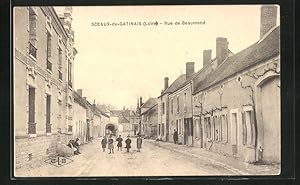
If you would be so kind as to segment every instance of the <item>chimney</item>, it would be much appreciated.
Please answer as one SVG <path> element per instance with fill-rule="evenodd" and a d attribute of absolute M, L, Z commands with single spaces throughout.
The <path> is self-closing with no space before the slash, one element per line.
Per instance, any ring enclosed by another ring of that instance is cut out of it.
<path fill-rule="evenodd" d="M 186 79 L 189 79 L 194 73 L 194 64 L 196 63 L 192 62 L 187 62 L 186 65 Z"/>
<path fill-rule="evenodd" d="M 140 98 L 140 106 L 142 106 L 143 105 L 142 98 L 141 96 Z"/>
<path fill-rule="evenodd" d="M 126 106 L 123 106 L 123 110 L 124 112 L 126 108 L 124 107 Z"/>
<path fill-rule="evenodd" d="M 219 37 L 217 37 L 216 40 L 216 51 L 217 65 L 220 65 L 228 56 L 228 44 L 229 44 L 227 40 L 227 38 Z"/>
<path fill-rule="evenodd" d="M 82 97 L 82 89 L 77 89 L 77 93 Z"/>
<path fill-rule="evenodd" d="M 168 87 L 168 82 L 169 78 L 167 77 L 165 77 L 164 80 L 164 89 L 165 91 Z"/>
<path fill-rule="evenodd" d="M 203 53 L 203 67 L 207 66 L 211 60 L 211 58 L 212 50 L 210 49 L 208 50 L 204 50 Z"/>
<path fill-rule="evenodd" d="M 275 26 L 276 26 L 277 14 L 277 7 L 273 5 L 262 5 L 261 7 L 260 28 L 260 38 L 261 38 L 271 29 Z"/>

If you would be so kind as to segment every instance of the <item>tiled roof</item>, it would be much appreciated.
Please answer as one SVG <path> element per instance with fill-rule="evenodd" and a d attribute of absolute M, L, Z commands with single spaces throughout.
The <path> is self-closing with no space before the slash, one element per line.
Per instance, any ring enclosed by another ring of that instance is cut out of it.
<path fill-rule="evenodd" d="M 157 105 L 157 98 L 150 98 L 140 107 L 143 108 L 150 108 L 154 106 L 156 103 Z"/>
<path fill-rule="evenodd" d="M 280 50 L 280 27 L 278 26 L 272 31 L 262 40 L 253 44 L 247 48 L 230 57 L 217 67 L 214 72 L 209 75 L 203 80 L 198 82 L 195 86 L 194 93 L 196 93 L 209 87 L 220 82 L 225 79 L 258 63 L 269 59 L 279 54 Z"/>
<path fill-rule="evenodd" d="M 165 94 L 168 93 L 172 93 L 177 89 L 184 83 L 186 79 L 186 75 L 185 74 L 181 74 L 181 75 L 177 77 L 177 78 L 167 89 L 163 91 L 161 95 L 158 97 L 160 97 Z"/>
<path fill-rule="evenodd" d="M 146 110 L 147 111 L 145 111 L 141 114 L 145 114 L 149 112 L 149 110 L 151 114 L 152 112 L 157 110 L 158 106 L 156 103 L 155 105 L 154 105 Z"/>
<path fill-rule="evenodd" d="M 85 108 L 87 108 L 86 100 L 77 93 L 78 92 L 73 91 L 74 101 L 75 102 Z"/>
<path fill-rule="evenodd" d="M 210 60 L 209 64 L 205 66 L 195 73 L 188 79 L 186 79 L 184 83 L 180 84 L 182 85 L 178 87 L 178 88 L 174 90 L 174 92 L 182 88 L 188 84 L 192 79 L 195 83 L 196 82 L 200 80 L 204 80 L 202 79 L 206 77 L 206 74 L 207 76 L 210 72 L 214 71 L 212 69 L 213 64 L 217 59 L 218 58 L 214 58 Z M 228 53 L 230 53 L 227 55 L 231 56 L 234 54 L 228 49 Z"/>

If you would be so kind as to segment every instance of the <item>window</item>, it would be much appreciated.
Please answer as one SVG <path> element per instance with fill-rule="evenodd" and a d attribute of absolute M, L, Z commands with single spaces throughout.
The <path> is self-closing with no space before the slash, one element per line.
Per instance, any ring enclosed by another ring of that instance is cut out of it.
<path fill-rule="evenodd" d="M 164 124 L 162 124 L 162 128 L 161 135 L 164 135 Z"/>
<path fill-rule="evenodd" d="M 180 107 L 179 104 L 179 96 L 177 96 L 177 103 L 176 101 L 177 105 L 177 112 L 178 114 L 180 110 L 179 107 Z"/>
<path fill-rule="evenodd" d="M 37 14 L 33 7 L 30 7 L 29 10 L 29 55 L 35 58 L 36 60 L 37 56 L 37 30 Z"/>
<path fill-rule="evenodd" d="M 233 145 L 237 145 L 237 138 L 238 132 L 237 121 L 238 123 L 237 114 L 237 110 L 236 112 L 232 112 L 231 115 L 231 144 Z"/>
<path fill-rule="evenodd" d="M 212 139 L 212 130 L 210 117 L 206 117 L 205 119 L 204 117 L 204 123 L 206 128 L 205 129 L 207 138 L 210 139 Z"/>
<path fill-rule="evenodd" d="M 52 71 L 52 64 L 50 60 L 51 56 L 51 35 L 47 30 L 47 49 L 46 47 L 47 51 L 47 69 L 51 71 Z"/>
<path fill-rule="evenodd" d="M 28 120 L 28 133 L 31 134 L 36 134 L 36 130 L 35 115 L 35 88 L 29 87 L 28 102 L 29 111 Z"/>
<path fill-rule="evenodd" d="M 182 126 L 181 119 L 177 120 L 179 121 L 179 134 L 182 134 Z"/>
<path fill-rule="evenodd" d="M 46 95 L 46 133 L 51 133 L 51 97 L 50 95 Z"/>
<path fill-rule="evenodd" d="M 213 118 L 213 123 L 214 135 L 214 139 L 215 141 L 219 141 L 219 125 L 218 118 L 219 117 L 215 116 Z"/>
<path fill-rule="evenodd" d="M 201 120 L 197 119 L 195 121 L 195 136 L 196 138 L 200 138 L 200 121 Z"/>
<path fill-rule="evenodd" d="M 252 110 L 248 110 L 242 113 L 243 135 L 243 143 L 244 145 L 253 146 L 255 143 L 256 134 L 255 132 L 254 117 L 253 112 Z"/>
<path fill-rule="evenodd" d="M 162 134 L 161 133 L 161 124 L 158 124 L 159 128 L 158 131 L 158 135 Z"/>
<path fill-rule="evenodd" d="M 61 47 L 58 47 L 58 51 L 59 57 L 58 64 L 60 70 L 62 67 L 63 54 L 62 51 Z"/>
<path fill-rule="evenodd" d="M 36 47 L 31 43 L 33 42 L 29 42 L 29 55 L 35 58 L 36 60 L 37 56 L 37 51 Z"/>
<path fill-rule="evenodd" d="M 72 130 L 72 125 L 68 125 L 68 132 L 70 132 L 71 134 Z"/>
<path fill-rule="evenodd" d="M 163 101 L 162 106 L 162 114 L 165 114 L 165 103 Z"/>
<path fill-rule="evenodd" d="M 62 73 L 59 69 L 58 72 L 59 76 L 59 80 L 63 81 L 62 80 Z"/>
<path fill-rule="evenodd" d="M 173 103 L 174 103 L 172 98 L 171 101 L 171 114 L 173 114 Z"/>
<path fill-rule="evenodd" d="M 185 92 L 184 94 L 184 112 L 187 112 L 186 99 L 187 94 Z"/>
<path fill-rule="evenodd" d="M 176 121 L 176 130 L 178 131 L 179 126 L 178 121 L 177 119 Z"/>
<path fill-rule="evenodd" d="M 228 126 L 227 115 L 222 115 L 220 116 L 221 126 L 221 141 L 226 142 L 228 141 Z"/>
<path fill-rule="evenodd" d="M 69 60 L 68 62 L 68 84 L 71 88 L 72 86 L 72 64 Z"/>

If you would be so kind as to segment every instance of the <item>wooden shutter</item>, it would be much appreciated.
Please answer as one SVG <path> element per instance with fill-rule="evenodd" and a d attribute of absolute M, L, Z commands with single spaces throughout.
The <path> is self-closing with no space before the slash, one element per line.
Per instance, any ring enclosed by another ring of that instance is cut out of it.
<path fill-rule="evenodd" d="M 241 113 L 242 117 L 242 129 L 243 127 L 242 131 L 243 141 L 242 140 L 243 145 L 246 145 L 247 141 L 247 130 L 245 116 L 245 112 L 243 112 Z"/>

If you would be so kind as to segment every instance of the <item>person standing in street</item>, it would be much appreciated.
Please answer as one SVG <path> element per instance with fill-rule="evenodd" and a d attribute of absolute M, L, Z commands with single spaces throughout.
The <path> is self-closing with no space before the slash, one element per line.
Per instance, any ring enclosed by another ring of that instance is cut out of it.
<path fill-rule="evenodd" d="M 175 128 L 174 131 L 173 136 L 174 144 L 177 144 L 178 142 L 178 132 Z"/>
<path fill-rule="evenodd" d="M 142 140 L 141 135 L 138 135 L 137 140 L 137 152 L 140 152 L 140 150 L 142 147 Z"/>
<path fill-rule="evenodd" d="M 129 135 L 128 134 L 126 141 L 125 139 L 126 146 L 125 146 L 127 150 L 128 153 L 129 151 L 129 150 L 131 147 L 131 140 Z"/>
<path fill-rule="evenodd" d="M 104 136 L 101 142 L 102 147 L 103 151 L 104 152 L 105 152 L 106 144 L 107 146 L 107 141 L 106 136 Z"/>
<path fill-rule="evenodd" d="M 114 150 L 113 140 L 111 134 L 108 140 L 108 149 L 110 150 L 109 153 L 109 154 L 114 153 L 113 149 Z"/>
<path fill-rule="evenodd" d="M 119 150 L 122 151 L 122 142 L 123 140 L 120 134 L 119 137 L 115 140 L 119 143 L 117 143 L 118 152 Z"/>

